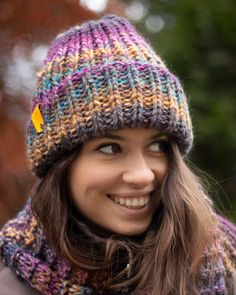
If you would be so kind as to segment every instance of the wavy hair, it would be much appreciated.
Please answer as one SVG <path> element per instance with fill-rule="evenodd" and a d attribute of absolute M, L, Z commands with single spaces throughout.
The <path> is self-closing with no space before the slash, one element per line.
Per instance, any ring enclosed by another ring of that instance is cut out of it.
<path fill-rule="evenodd" d="M 78 268 L 88 272 L 92 287 L 98 290 L 112 293 L 128 287 L 132 294 L 167 295 L 184 295 L 199 294 L 197 288 L 199 276 L 199 270 L 203 262 L 202 259 L 205 249 L 213 242 L 216 220 L 212 204 L 199 177 L 195 175 L 184 161 L 175 143 L 171 143 L 169 154 L 169 172 L 162 185 L 161 192 L 161 203 L 148 230 L 140 236 L 134 237 L 125 237 L 99 229 L 84 218 L 75 207 L 72 200 L 68 183 L 71 164 L 79 154 L 79 149 L 70 152 L 52 166 L 49 172 L 37 185 L 32 197 L 33 210 L 42 224 L 46 235 L 50 243 L 60 256 L 64 257 L 74 268 Z M 213 255 L 211 264 L 215 263 Z"/>

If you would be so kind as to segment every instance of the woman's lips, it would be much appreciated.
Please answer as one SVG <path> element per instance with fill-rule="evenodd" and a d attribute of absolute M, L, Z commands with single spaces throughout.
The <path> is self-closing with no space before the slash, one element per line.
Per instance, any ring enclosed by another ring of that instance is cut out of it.
<path fill-rule="evenodd" d="M 112 194 L 108 194 L 108 197 L 117 204 L 123 207 L 136 210 L 139 209 L 143 208 L 147 205 L 149 204 L 151 197 L 151 192 L 143 192 L 135 193 L 131 192 L 133 193 Z"/>

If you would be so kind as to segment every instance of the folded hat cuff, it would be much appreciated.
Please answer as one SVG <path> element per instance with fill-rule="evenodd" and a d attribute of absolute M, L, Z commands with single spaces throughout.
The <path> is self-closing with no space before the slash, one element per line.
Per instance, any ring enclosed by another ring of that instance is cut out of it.
<path fill-rule="evenodd" d="M 61 76 L 58 84 L 51 89 L 47 89 L 45 78 L 40 81 L 38 89 L 33 98 L 33 109 L 38 104 L 43 118 L 42 132 L 37 132 L 31 120 L 28 127 L 28 159 L 31 170 L 39 177 L 43 177 L 52 163 L 60 158 L 65 152 L 74 148 L 92 137 L 100 136 L 110 130 L 116 130 L 122 128 L 133 128 L 138 127 L 155 128 L 172 136 L 176 141 L 182 154 L 186 154 L 190 150 L 193 138 L 191 120 L 189 114 L 187 102 L 183 89 L 178 79 L 165 68 L 156 65 L 132 61 L 116 62 L 79 68 L 66 76 Z"/>

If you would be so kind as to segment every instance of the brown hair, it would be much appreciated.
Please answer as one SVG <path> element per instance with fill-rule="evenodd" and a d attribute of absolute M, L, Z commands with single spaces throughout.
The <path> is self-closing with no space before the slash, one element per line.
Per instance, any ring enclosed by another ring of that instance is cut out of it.
<path fill-rule="evenodd" d="M 163 183 L 161 191 L 161 204 L 147 232 L 138 237 L 122 237 L 99 229 L 94 225 L 85 220 L 75 207 L 73 203 L 68 185 L 68 177 L 71 164 L 79 153 L 78 149 L 70 153 L 55 164 L 37 186 L 32 199 L 33 209 L 43 226 L 48 239 L 59 255 L 68 260 L 73 267 L 85 270 L 91 275 L 91 281 L 97 281 L 93 278 L 100 274 L 101 285 L 99 286 L 94 283 L 93 287 L 111 292 L 124 287 L 130 287 L 135 294 L 146 292 L 151 295 L 164 295 L 177 294 L 182 295 L 197 294 L 197 287 L 198 271 L 202 262 L 201 258 L 206 248 L 211 242 L 216 223 L 212 206 L 200 180 L 188 167 L 184 161 L 175 143 L 172 143 L 169 154 L 169 172 Z"/>

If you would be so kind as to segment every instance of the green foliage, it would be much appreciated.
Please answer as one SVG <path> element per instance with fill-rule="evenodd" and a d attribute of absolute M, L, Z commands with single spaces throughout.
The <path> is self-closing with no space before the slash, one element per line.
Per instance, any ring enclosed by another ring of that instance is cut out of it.
<path fill-rule="evenodd" d="M 236 40 L 235 36 L 236 28 L 236 0 L 150 0 L 142 3 L 148 6 L 148 13 L 137 26 L 149 39 L 158 52 L 167 62 L 169 68 L 179 76 L 189 97 L 190 105 L 193 121 L 195 137 L 195 144 L 190 158 L 199 168 L 204 170 L 219 181 L 223 189 L 219 193 L 221 200 L 215 202 L 223 204 L 225 213 L 236 220 L 236 103 Z M 145 20 L 151 15 L 157 15 L 163 18 L 165 24 L 164 29 L 157 33 L 150 33 L 145 27 Z"/>

